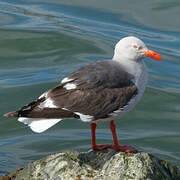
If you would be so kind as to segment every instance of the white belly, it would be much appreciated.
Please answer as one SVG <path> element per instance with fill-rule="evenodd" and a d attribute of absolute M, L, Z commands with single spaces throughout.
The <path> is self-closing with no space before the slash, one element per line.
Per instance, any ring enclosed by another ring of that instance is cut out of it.
<path fill-rule="evenodd" d="M 136 95 L 129 101 L 127 105 L 122 108 L 121 108 L 117 110 L 110 114 L 112 115 L 110 116 L 114 116 L 119 117 L 126 113 L 127 112 L 132 110 L 139 101 L 141 98 L 144 92 L 147 82 L 147 72 L 145 64 L 142 62 L 141 64 L 136 67 L 135 67 L 132 69 L 128 69 L 128 71 L 134 75 L 135 75 L 135 77 L 134 82 L 137 87 L 138 90 Z"/>

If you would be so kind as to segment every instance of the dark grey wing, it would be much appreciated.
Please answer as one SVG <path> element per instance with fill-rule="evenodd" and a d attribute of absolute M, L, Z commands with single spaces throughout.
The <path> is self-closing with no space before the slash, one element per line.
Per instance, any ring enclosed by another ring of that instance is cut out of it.
<path fill-rule="evenodd" d="M 73 82 L 77 84 L 79 87 L 79 88 L 84 86 L 84 88 L 97 87 L 101 86 L 105 87 L 114 88 L 126 87 L 130 85 L 133 81 L 134 76 L 126 72 L 123 68 L 118 62 L 110 60 L 111 61 L 99 61 L 95 62 L 83 67 L 77 71 L 73 73 L 67 78 L 72 79 L 73 79 Z"/>
<path fill-rule="evenodd" d="M 54 88 L 49 91 L 48 96 L 53 102 L 55 106 L 67 109 L 72 112 L 81 113 L 81 114 L 93 116 L 93 119 L 105 118 L 114 111 L 124 107 L 137 92 L 137 88 L 133 81 L 133 76 L 125 71 L 119 64 L 118 62 L 110 61 L 100 61 L 90 64 L 71 74 L 68 78 L 71 81 L 61 84 Z M 75 88 L 70 89 L 66 90 L 67 84 L 74 84 Z"/>
<path fill-rule="evenodd" d="M 91 117 L 91 120 L 94 120 L 108 117 L 109 114 L 125 106 L 137 92 L 137 88 L 133 81 L 134 77 L 123 69 L 118 62 L 112 61 L 99 61 L 81 68 L 77 71 L 71 74 L 66 81 L 51 89 L 41 97 L 37 100 L 31 103 L 17 111 L 8 113 L 4 116 L 13 117 L 20 117 L 43 118 L 68 118 L 72 117 L 77 118 L 81 117 L 81 115 L 87 115 Z"/>

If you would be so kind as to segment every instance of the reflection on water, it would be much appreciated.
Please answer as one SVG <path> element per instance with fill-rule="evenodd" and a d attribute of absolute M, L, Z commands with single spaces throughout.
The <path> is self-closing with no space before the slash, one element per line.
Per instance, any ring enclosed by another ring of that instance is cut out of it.
<path fill-rule="evenodd" d="M 26 104 L 36 98 L 45 91 L 55 85 L 63 78 L 71 72 L 84 65 L 93 61 L 112 58 L 113 52 L 113 48 L 116 42 L 124 36 L 133 35 L 138 37 L 144 41 L 148 47 L 160 53 L 163 58 L 163 62 L 157 62 L 147 59 L 146 63 L 148 67 L 149 77 L 148 87 L 142 100 L 133 112 L 130 113 L 116 123 L 119 131 L 120 144 L 130 144 L 134 146 L 138 149 L 152 153 L 159 157 L 178 164 L 180 159 L 180 123 L 179 116 L 180 104 L 179 106 L 180 98 L 179 92 L 180 86 L 180 32 L 179 34 L 180 23 L 175 21 L 179 18 L 174 18 L 176 11 L 180 4 L 177 1 L 168 5 L 162 1 L 158 3 L 147 2 L 140 0 L 142 9 L 138 4 L 132 4 L 128 2 L 115 2 L 110 4 L 105 0 L 103 4 L 93 0 L 92 2 L 76 1 L 70 3 L 63 1 L 36 0 L 24 1 L 25 0 L 16 1 L 0 0 L 0 57 L 1 61 L 0 72 L 0 79 L 1 115 L 6 112 L 16 109 Z M 89 149 L 91 144 L 89 124 L 74 120 L 63 121 L 43 134 L 35 134 L 27 127 L 13 119 L 8 119 L 1 116 L 0 127 L 0 175 L 5 174 L 30 161 L 51 153 L 67 149 L 77 149 L 82 151 Z M 112 139 L 108 123 L 102 123 L 98 125 L 97 136 L 99 143 L 111 143 Z"/>

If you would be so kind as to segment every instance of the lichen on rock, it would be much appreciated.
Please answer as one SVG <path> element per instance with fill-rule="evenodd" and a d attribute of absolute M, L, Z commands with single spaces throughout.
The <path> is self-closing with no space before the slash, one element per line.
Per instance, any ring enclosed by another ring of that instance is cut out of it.
<path fill-rule="evenodd" d="M 79 152 L 75 151 L 66 151 L 50 155 L 40 160 L 38 160 L 28 164 L 23 170 L 19 171 L 16 177 L 16 180 L 101 180 L 137 180 L 147 180 L 162 179 L 171 180 L 180 179 L 180 168 L 170 164 L 166 162 L 144 152 L 132 153 L 117 152 L 113 149 L 110 148 L 100 151 Z"/>

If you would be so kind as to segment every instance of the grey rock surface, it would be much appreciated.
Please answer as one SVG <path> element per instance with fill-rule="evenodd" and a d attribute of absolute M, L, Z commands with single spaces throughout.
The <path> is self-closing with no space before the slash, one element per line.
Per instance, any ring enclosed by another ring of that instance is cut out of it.
<path fill-rule="evenodd" d="M 180 168 L 157 158 L 144 152 L 132 153 L 117 152 L 113 149 L 109 148 L 101 151 L 93 151 L 85 152 L 69 151 L 53 154 L 46 157 L 42 159 L 28 164 L 23 170 L 19 171 L 15 179 L 18 180 L 173 180 L 180 179 Z"/>

